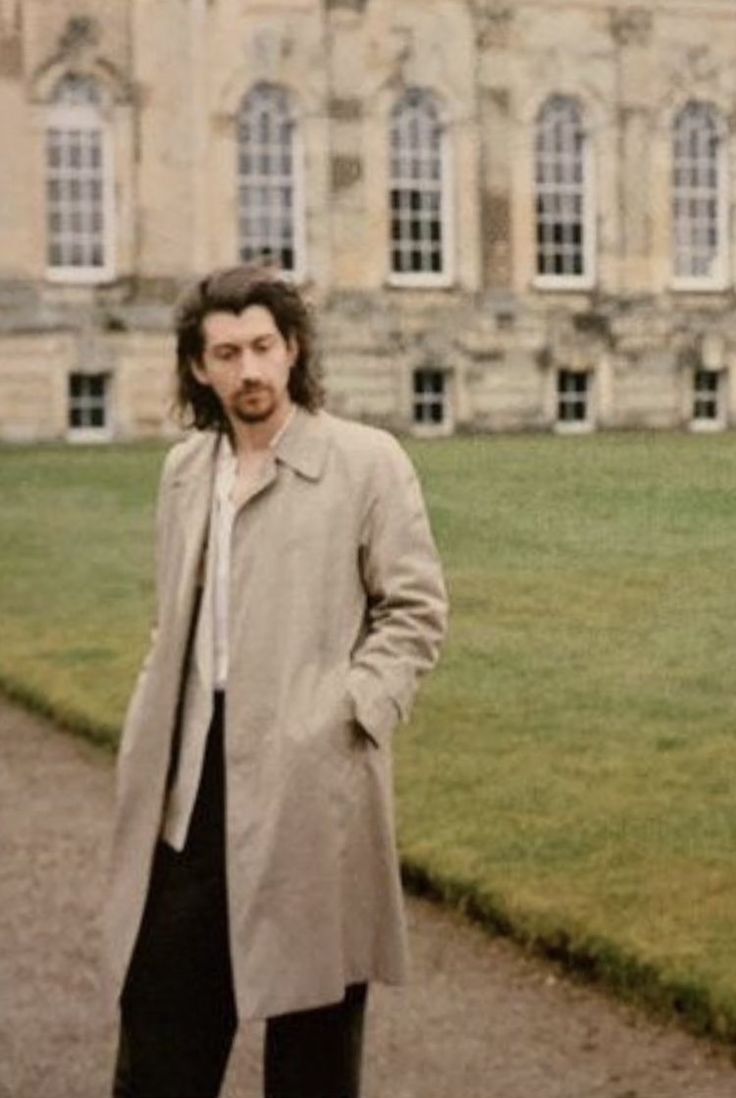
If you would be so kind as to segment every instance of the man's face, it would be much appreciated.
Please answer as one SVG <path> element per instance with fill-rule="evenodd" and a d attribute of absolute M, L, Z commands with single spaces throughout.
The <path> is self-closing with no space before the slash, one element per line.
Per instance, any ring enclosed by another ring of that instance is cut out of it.
<path fill-rule="evenodd" d="M 212 388 L 231 422 L 254 424 L 270 421 L 277 425 L 284 417 L 291 403 L 288 387 L 289 376 L 298 354 L 298 347 L 295 340 L 286 341 L 281 334 L 270 311 L 261 305 L 251 305 L 238 315 L 225 312 L 210 313 L 203 321 L 204 348 L 201 362 L 192 365 L 193 374 L 199 382 Z"/>

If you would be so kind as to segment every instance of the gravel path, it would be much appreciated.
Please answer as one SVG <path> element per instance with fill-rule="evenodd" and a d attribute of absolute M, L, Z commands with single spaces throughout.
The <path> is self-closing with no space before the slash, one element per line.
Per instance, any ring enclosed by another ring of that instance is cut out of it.
<path fill-rule="evenodd" d="M 365 1098 L 735 1098 L 736 1070 L 724 1052 L 678 1031 L 660 1027 L 597 992 L 568 982 L 546 965 L 523 956 L 507 941 L 491 940 L 456 917 L 423 902 L 409 902 L 414 961 L 414 983 L 403 991 L 373 989 L 367 1043 Z M 103 888 L 112 802 L 112 770 L 109 757 L 2 700 L 0 705 L 0 1098 L 108 1098 L 115 1025 L 101 1010 L 96 968 L 99 944 L 96 922 Z M 261 1027 L 254 1026 L 239 1036 L 223 1098 L 258 1098 Z"/>

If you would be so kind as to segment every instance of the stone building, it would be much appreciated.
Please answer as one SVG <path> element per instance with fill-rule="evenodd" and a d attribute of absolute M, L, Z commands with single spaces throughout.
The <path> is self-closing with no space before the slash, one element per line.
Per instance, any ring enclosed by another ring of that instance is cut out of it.
<path fill-rule="evenodd" d="M 0 174 L 0 437 L 6 440 L 124 438 L 171 432 L 171 305 L 181 285 L 211 268 L 266 252 L 291 272 L 320 309 L 323 360 L 334 410 L 418 432 L 687 426 L 713 430 L 736 422 L 736 218 L 736 0 L 53 0 L 0 0 L 0 123 L 5 153 Z"/>

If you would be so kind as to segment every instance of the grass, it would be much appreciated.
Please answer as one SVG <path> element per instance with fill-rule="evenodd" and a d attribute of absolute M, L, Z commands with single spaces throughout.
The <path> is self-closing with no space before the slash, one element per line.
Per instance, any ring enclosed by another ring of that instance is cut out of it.
<path fill-rule="evenodd" d="M 0 540 L 2 644 L 0 650 L 0 682 L 7 692 L 56 717 L 65 724 L 112 746 L 117 740 L 127 698 L 146 645 L 153 602 L 152 534 L 154 501 L 162 448 L 146 447 L 3 449 L 0 453 Z"/>
<path fill-rule="evenodd" d="M 736 536 L 736 446 L 731 435 L 708 439 L 674 435 L 615 435 L 584 439 L 518 438 L 456 442 L 445 452 L 425 446 L 417 452 L 450 575 L 455 625 L 446 658 L 425 692 L 415 721 L 399 742 L 400 821 L 404 856 L 413 873 L 444 895 L 471 898 L 478 915 L 496 917 L 516 934 L 625 989 L 633 985 L 650 1000 L 687 1013 L 693 1025 L 736 1036 L 736 802 L 733 789 L 736 700 L 731 673 L 736 624 L 736 592 L 730 580 Z"/>
<path fill-rule="evenodd" d="M 401 849 L 410 882 L 466 909 L 469 914 L 628 993 L 683 1016 L 691 1027 L 736 1039 L 736 800 L 734 796 L 736 701 L 732 672 L 736 622 L 736 585 L 730 582 L 736 537 L 736 438 L 654 434 L 613 434 L 584 438 L 500 437 L 413 444 L 447 570 L 453 603 L 452 634 L 442 664 L 425 686 L 414 719 L 396 738 Z M 113 743 L 145 643 L 152 598 L 151 536 L 153 495 L 162 451 L 153 446 L 103 449 L 7 449 L 0 452 L 0 536 L 2 641 L 0 683 L 68 723 Z"/>

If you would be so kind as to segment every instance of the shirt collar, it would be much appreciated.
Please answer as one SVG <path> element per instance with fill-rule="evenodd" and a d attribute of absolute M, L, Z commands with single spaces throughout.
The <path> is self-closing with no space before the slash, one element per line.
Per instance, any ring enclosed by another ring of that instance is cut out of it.
<path fill-rule="evenodd" d="M 315 480 L 320 479 L 324 466 L 329 437 L 325 429 L 325 414 L 321 412 L 312 413 L 299 405 L 294 405 L 284 423 L 268 443 L 277 460 L 287 464 L 304 477 Z M 218 477 L 228 469 L 228 475 L 234 477 L 237 465 L 236 455 L 228 434 L 224 431 L 218 448 L 216 469 Z"/>
<path fill-rule="evenodd" d="M 223 432 L 217 459 L 219 465 L 223 465 L 236 462 L 236 452 L 233 446 L 232 441 L 228 432 Z M 285 421 L 268 442 L 268 448 L 275 450 L 281 438 L 289 427 L 295 416 L 296 412 L 296 405 L 293 405 L 290 409 Z"/>

